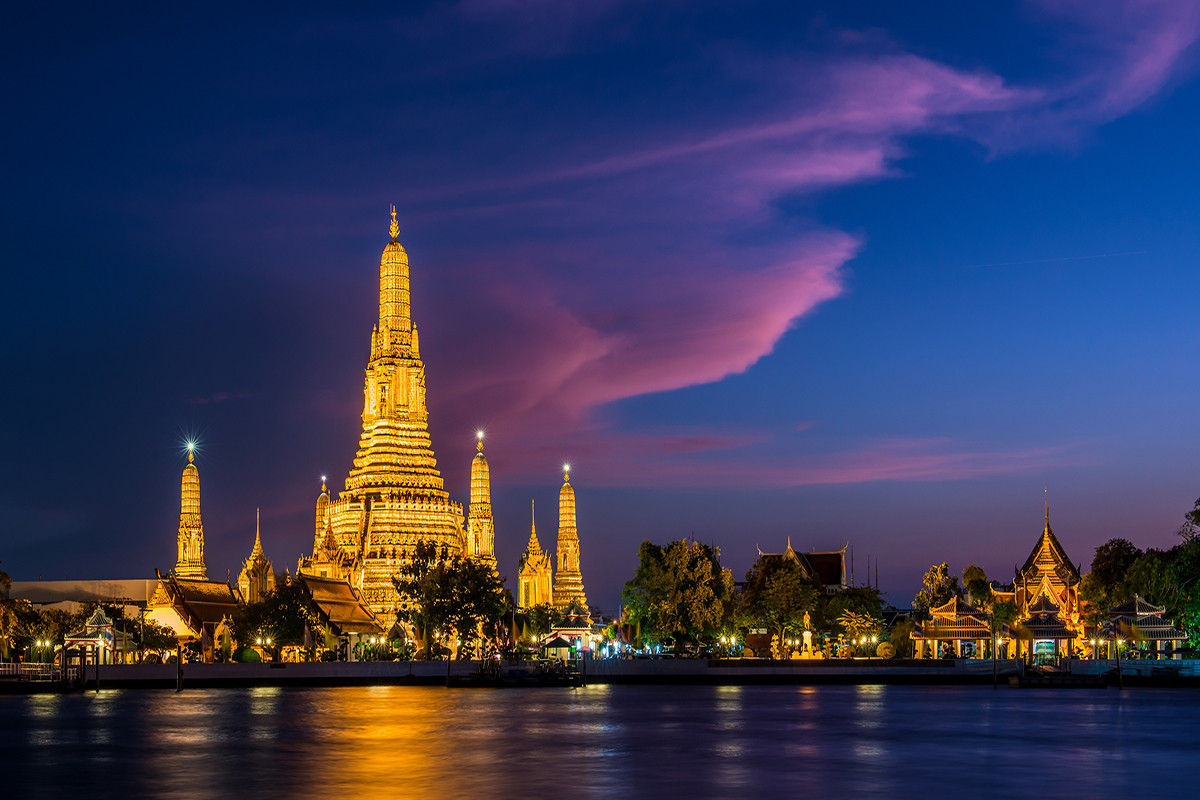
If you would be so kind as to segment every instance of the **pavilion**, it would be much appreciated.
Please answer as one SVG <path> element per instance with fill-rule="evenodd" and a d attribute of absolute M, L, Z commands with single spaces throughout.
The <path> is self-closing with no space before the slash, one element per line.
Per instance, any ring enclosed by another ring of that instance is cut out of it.
<path fill-rule="evenodd" d="M 911 636 L 914 646 L 914 658 L 940 658 L 940 648 L 953 642 L 953 657 L 963 658 L 963 642 L 970 643 L 976 656 L 981 658 L 985 651 L 984 644 L 992 639 L 993 634 L 990 625 L 982 619 L 982 612 L 955 597 L 941 606 L 931 609 L 931 619 L 916 623 Z M 925 654 L 928 646 L 929 656 Z"/>

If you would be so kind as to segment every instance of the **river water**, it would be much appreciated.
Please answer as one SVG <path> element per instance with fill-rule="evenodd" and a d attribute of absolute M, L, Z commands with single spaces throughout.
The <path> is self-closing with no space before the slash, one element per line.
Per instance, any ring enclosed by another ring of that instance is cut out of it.
<path fill-rule="evenodd" d="M 593 686 L 581 689 L 449 690 L 435 687 L 271 688 L 170 691 L 109 691 L 80 695 L 0 696 L 0 783 L 6 796 L 235 798 L 262 797 L 766 797 L 771 796 L 1050 797 L 1194 796 L 1195 766 L 1200 760 L 1200 691 L 1166 689 L 1050 690 L 895 686 L 743 687 Z"/>

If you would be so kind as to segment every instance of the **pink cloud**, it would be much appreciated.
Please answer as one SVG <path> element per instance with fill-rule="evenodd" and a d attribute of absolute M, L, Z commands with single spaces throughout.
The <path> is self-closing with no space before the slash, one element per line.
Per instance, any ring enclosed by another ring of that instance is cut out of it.
<path fill-rule="evenodd" d="M 463 368 L 446 377 L 448 422 L 475 420 L 483 408 L 514 470 L 530 476 L 571 454 L 591 460 L 592 482 L 639 483 L 798 485 L 886 480 L 944 480 L 1029 471 L 1063 459 L 1054 448 L 1004 450 L 961 447 L 942 439 L 884 440 L 860 449 L 793 454 L 782 461 L 708 433 L 679 438 L 629 435 L 606 408 L 615 401 L 718 381 L 751 368 L 802 318 L 844 291 L 843 269 L 864 243 L 844 233 L 812 228 L 783 245 L 744 248 L 723 242 L 723 233 L 757 223 L 778 196 L 881 178 L 891 173 L 908 136 L 960 134 L 986 143 L 1038 141 L 1043 124 L 1068 131 L 1077 119 L 1121 113 L 1160 89 L 1197 32 L 1191 11 L 1176 29 L 1162 5 L 1122 27 L 1092 22 L 1081 4 L 1056 4 L 1054 14 L 1073 12 L 1075 23 L 1091 31 L 1092 70 L 1055 86 L 1018 87 L 985 70 L 962 70 L 911 54 L 853 55 L 821 66 L 797 68 L 800 103 L 721 127 L 647 144 L 632 136 L 627 147 L 595 159 L 437 190 L 441 199 L 475 196 L 501 217 L 509 201 L 514 211 L 551 196 L 556 204 L 540 207 L 540 222 L 571 234 L 572 247 L 523 246 L 490 255 L 485 263 L 464 255 L 450 268 L 473 287 L 460 302 L 473 321 L 493 318 L 487 342 L 447 341 Z M 415 203 L 439 199 L 418 194 Z"/>

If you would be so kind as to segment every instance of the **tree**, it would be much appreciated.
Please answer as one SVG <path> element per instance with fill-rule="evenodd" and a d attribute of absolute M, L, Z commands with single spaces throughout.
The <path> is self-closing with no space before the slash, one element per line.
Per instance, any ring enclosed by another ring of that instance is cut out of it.
<path fill-rule="evenodd" d="M 837 624 L 841 627 L 847 637 L 853 641 L 865 637 L 877 636 L 882 630 L 882 620 L 868 614 L 848 610 L 842 612 L 836 619 Z"/>
<path fill-rule="evenodd" d="M 16 602 L 7 597 L 11 587 L 11 577 L 5 572 L 0 569 L 0 660 L 8 661 L 19 630 L 19 621 Z"/>
<path fill-rule="evenodd" d="M 963 570 L 963 586 L 967 594 L 970 603 L 980 609 L 986 611 L 991 610 L 993 599 L 993 591 L 985 571 L 976 565 L 970 565 Z"/>
<path fill-rule="evenodd" d="M 881 593 L 873 587 L 867 586 L 859 586 L 842 589 L 828 599 L 825 609 L 825 618 L 836 622 L 842 613 L 848 611 L 878 619 L 882 617 L 883 602 Z"/>
<path fill-rule="evenodd" d="M 747 574 L 747 582 L 739 607 L 739 615 L 747 627 L 765 626 L 781 640 L 785 639 L 789 630 L 800 633 L 805 613 L 812 614 L 819 609 L 821 592 L 805 573 L 800 565 L 789 560 L 780 560 L 765 564 L 760 558 Z"/>
<path fill-rule="evenodd" d="M 956 597 L 961 597 L 962 591 L 958 584 L 958 577 L 950 574 L 948 562 L 943 562 L 939 565 L 933 565 L 925 574 L 923 578 L 924 587 L 915 597 L 913 603 L 914 609 L 924 618 L 928 618 L 930 610 L 942 605 Z"/>
<path fill-rule="evenodd" d="M 561 617 L 557 610 L 549 603 L 532 606 L 525 611 L 529 633 L 534 636 L 538 637 L 548 634 L 553 626 L 561 621 Z"/>
<path fill-rule="evenodd" d="M 1184 541 L 1189 543 L 1196 539 L 1200 534 L 1200 497 L 1195 502 L 1193 509 L 1185 514 L 1185 521 L 1177 533 Z"/>
<path fill-rule="evenodd" d="M 460 641 L 460 654 L 469 653 L 480 636 L 485 623 L 495 624 L 507 610 L 503 581 L 489 566 L 476 560 L 457 556 L 449 558 L 445 547 L 439 549 L 434 542 L 421 541 L 414 549 L 414 557 L 403 566 L 393 582 L 403 599 L 396 619 L 411 626 L 426 658 L 431 658 L 435 636 L 454 637 Z"/>
<path fill-rule="evenodd" d="M 1096 548 L 1090 572 L 1106 594 L 1111 594 L 1123 579 L 1128 568 L 1142 555 L 1142 551 L 1124 538 L 1113 538 Z"/>
<path fill-rule="evenodd" d="M 639 565 L 633 578 L 625 584 L 623 599 L 629 621 L 639 626 L 644 637 L 661 639 L 674 636 L 677 652 L 683 648 L 683 638 L 696 638 L 720 627 L 733 605 L 734 585 L 730 571 L 721 567 L 718 548 L 701 543 L 678 539 L 663 547 L 646 540 L 639 546 Z"/>
<path fill-rule="evenodd" d="M 153 620 L 145 620 L 141 641 L 141 645 L 144 650 L 155 652 L 166 652 L 176 648 L 178 640 L 174 630 L 168 626 L 158 623 Z"/>
<path fill-rule="evenodd" d="M 1113 598 L 1117 603 L 1132 596 L 1136 593 L 1155 604 L 1167 606 L 1169 616 L 1174 616 L 1180 599 L 1179 587 L 1174 563 L 1169 553 L 1150 548 L 1130 564 L 1117 588 L 1117 596 Z"/>

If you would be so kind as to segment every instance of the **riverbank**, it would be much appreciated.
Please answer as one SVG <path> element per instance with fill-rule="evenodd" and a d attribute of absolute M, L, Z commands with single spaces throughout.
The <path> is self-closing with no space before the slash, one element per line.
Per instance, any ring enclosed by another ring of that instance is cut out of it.
<path fill-rule="evenodd" d="M 184 664 L 182 688 L 305 687 L 342 686 L 406 686 L 505 687 L 596 684 L 629 685 L 821 685 L 985 685 L 995 681 L 1002 686 L 1070 686 L 1079 685 L 1180 686 L 1200 688 L 1200 661 L 1122 661 L 1119 677 L 1115 661 L 1071 660 L 1052 672 L 1049 680 L 1029 680 L 1029 673 L 1017 660 L 886 659 L 778 660 L 765 659 L 606 659 L 579 661 L 578 678 L 550 670 L 540 679 L 537 661 L 500 665 L 500 670 L 484 672 L 479 661 L 431 661 L 327 663 Z M 173 664 L 102 665 L 99 677 L 101 689 L 177 689 L 178 669 Z M 50 693 L 80 690 L 57 681 L 0 680 L 0 693 Z M 87 668 L 85 686 L 90 692 L 96 689 L 95 666 Z"/>

